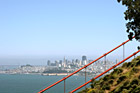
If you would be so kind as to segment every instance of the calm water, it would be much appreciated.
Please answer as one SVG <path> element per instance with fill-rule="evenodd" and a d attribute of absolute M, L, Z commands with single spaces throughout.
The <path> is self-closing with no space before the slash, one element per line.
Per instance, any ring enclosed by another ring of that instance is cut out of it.
<path fill-rule="evenodd" d="M 63 78 L 65 76 L 49 76 L 33 75 L 14 75 L 0 74 L 0 93 L 36 93 L 40 90 L 50 85 Z M 70 78 L 66 80 L 66 93 L 70 92 L 72 90 L 85 82 L 85 78 L 82 76 L 74 76 L 70 77 Z M 45 92 L 43 93 L 64 93 L 64 82 L 63 82 L 59 84 Z M 87 80 L 91 79 L 91 77 L 87 77 Z M 89 85 L 86 86 L 89 87 Z"/>

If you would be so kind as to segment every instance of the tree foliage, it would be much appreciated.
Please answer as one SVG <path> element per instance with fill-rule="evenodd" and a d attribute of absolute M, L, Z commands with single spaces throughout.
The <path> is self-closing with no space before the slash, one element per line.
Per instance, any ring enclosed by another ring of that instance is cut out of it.
<path fill-rule="evenodd" d="M 131 41 L 132 39 L 132 37 L 135 36 L 135 39 L 139 41 L 140 41 L 140 0 L 117 0 L 120 4 L 121 2 L 123 6 L 124 4 L 127 8 L 128 9 L 124 12 L 125 16 L 125 20 L 128 20 L 127 25 L 126 23 L 127 31 L 129 33 L 128 37 Z"/>

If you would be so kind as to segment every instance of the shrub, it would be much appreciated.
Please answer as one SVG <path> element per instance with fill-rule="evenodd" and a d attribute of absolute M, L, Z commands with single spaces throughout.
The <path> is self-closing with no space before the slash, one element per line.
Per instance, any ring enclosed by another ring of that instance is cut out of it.
<path fill-rule="evenodd" d="M 106 81 L 110 78 L 110 75 L 105 75 L 107 76 L 104 76 L 103 80 Z"/>
<path fill-rule="evenodd" d="M 139 69 L 135 67 L 133 67 L 131 71 L 131 72 L 138 73 L 140 70 L 140 69 Z"/>
<path fill-rule="evenodd" d="M 91 83 L 90 85 L 93 90 L 94 86 L 93 83 L 92 85 Z"/>
<path fill-rule="evenodd" d="M 131 61 L 139 61 L 140 60 L 140 56 L 138 56 Z"/>
<path fill-rule="evenodd" d="M 111 75 L 110 78 L 111 79 L 115 79 L 115 76 Z"/>
<path fill-rule="evenodd" d="M 108 84 L 104 84 L 106 85 L 103 85 L 102 89 L 105 90 L 110 90 L 110 86 Z"/>
<path fill-rule="evenodd" d="M 139 74 L 138 79 L 140 79 L 140 75 Z"/>
<path fill-rule="evenodd" d="M 104 84 L 104 81 L 103 81 L 101 82 L 100 83 L 101 88 Z"/>
<path fill-rule="evenodd" d="M 94 86 L 95 86 L 101 81 L 97 80 L 99 81 L 93 80 L 95 81 L 91 82 L 90 86 L 92 87 L 90 88 L 94 88 Z"/>
<path fill-rule="evenodd" d="M 134 89 L 138 86 L 135 84 L 131 85 L 132 88 Z"/>
<path fill-rule="evenodd" d="M 113 80 L 111 79 L 109 82 L 109 84 L 113 84 Z"/>
<path fill-rule="evenodd" d="M 124 68 L 126 68 L 128 63 L 126 62 L 121 66 Z"/>
<path fill-rule="evenodd" d="M 110 74 L 115 74 L 113 73 L 119 74 L 123 72 L 123 70 L 119 68 L 118 68 L 114 69 L 114 71 Z"/>
<path fill-rule="evenodd" d="M 121 88 L 119 87 L 110 92 L 115 93 L 120 93 L 121 92 Z"/>
<path fill-rule="evenodd" d="M 130 67 L 132 63 L 133 62 L 128 62 L 127 67 Z"/>
<path fill-rule="evenodd" d="M 140 60 L 138 60 L 136 64 L 136 66 L 139 66 L 140 64 Z"/>
<path fill-rule="evenodd" d="M 129 84 L 129 80 L 125 81 L 123 85 L 126 86 Z"/>
<path fill-rule="evenodd" d="M 123 88 L 122 93 L 129 93 L 129 90 L 125 89 L 124 90 Z"/>
<path fill-rule="evenodd" d="M 129 80 L 128 80 L 123 83 L 124 89 L 125 89 L 129 90 L 130 86 L 131 86 L 129 82 Z"/>
<path fill-rule="evenodd" d="M 130 66 L 133 67 L 135 66 L 135 63 L 133 61 Z"/>
<path fill-rule="evenodd" d="M 138 79 L 133 79 L 130 84 L 133 85 L 134 84 L 138 85 L 139 82 Z"/>
<path fill-rule="evenodd" d="M 132 93 L 140 93 L 140 86 L 139 86 L 133 90 Z"/>
<path fill-rule="evenodd" d="M 120 80 L 123 81 L 126 77 L 127 76 L 123 76 L 119 77 Z"/>
<path fill-rule="evenodd" d="M 97 91 L 99 92 L 95 92 L 98 93 L 106 93 L 102 90 Z"/>
<path fill-rule="evenodd" d="M 130 87 L 129 89 L 129 93 L 133 93 L 132 92 L 134 89 Z"/>
<path fill-rule="evenodd" d="M 117 81 L 117 83 L 118 85 L 121 81 L 119 78 Z"/>
<path fill-rule="evenodd" d="M 127 76 L 123 76 L 119 77 L 119 79 L 117 80 L 117 84 L 118 84 L 123 81 L 126 77 Z"/>

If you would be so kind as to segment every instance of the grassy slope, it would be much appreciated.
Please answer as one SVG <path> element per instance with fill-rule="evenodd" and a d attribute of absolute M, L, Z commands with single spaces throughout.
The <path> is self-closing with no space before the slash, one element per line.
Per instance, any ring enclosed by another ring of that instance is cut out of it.
<path fill-rule="evenodd" d="M 105 75 L 104 77 L 100 78 L 101 79 L 97 81 L 93 81 L 91 84 L 91 88 L 87 88 L 87 89 L 80 92 L 78 93 L 140 93 L 140 56 L 137 56 L 139 57 L 133 59 L 132 61 L 127 63 L 125 62 L 122 66 L 115 69 L 114 70 L 114 71 L 109 74 Z"/>

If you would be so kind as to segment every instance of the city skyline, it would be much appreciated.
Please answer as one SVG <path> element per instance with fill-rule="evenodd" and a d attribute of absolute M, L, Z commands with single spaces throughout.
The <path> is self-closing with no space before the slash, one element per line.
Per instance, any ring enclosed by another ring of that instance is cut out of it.
<path fill-rule="evenodd" d="M 5 59 L 7 58 L 2 58 L 0 59 L 1 65 L 17 65 L 19 66 L 28 64 L 33 65 L 39 65 L 46 66 L 48 63 L 49 60 L 51 64 L 52 63 L 54 64 L 57 60 L 58 62 L 62 61 L 62 63 L 65 57 L 65 60 L 72 62 L 73 61 L 80 60 L 82 62 L 84 62 L 84 60 L 82 61 L 82 57 L 85 56 L 85 55 L 82 56 L 76 56 L 72 57 L 68 56 L 70 57 L 65 56 L 61 57 L 53 57 L 55 58 L 51 57 L 43 57 L 45 56 L 41 57 L 29 57 L 19 58 L 15 58 L 11 57 L 13 58 L 9 58 Z M 111 61 L 116 62 L 116 60 L 120 60 L 119 61 L 123 59 L 123 56 L 108 56 L 107 55 L 106 60 L 110 60 Z M 94 60 L 100 56 L 97 57 L 97 56 L 92 57 L 94 56 L 86 56 L 86 60 L 87 58 L 86 62 L 88 60 L 91 62 L 93 60 Z M 131 57 L 129 61 L 128 59 L 128 62 L 131 61 L 132 58 Z M 104 61 L 104 58 L 102 58 L 101 61 Z M 86 64 L 88 63 L 84 63 Z"/>
<path fill-rule="evenodd" d="M 55 60 L 55 62 L 51 62 L 50 60 L 47 61 L 47 65 L 39 66 L 32 65 L 28 64 L 19 66 L 13 66 L 15 67 L 8 65 L 10 66 L 2 66 L 1 64 L 0 69 L 0 74 L 32 74 L 47 75 L 47 76 L 54 75 L 67 75 L 71 73 L 84 66 L 93 61 L 94 60 L 88 60 L 86 56 L 85 55 L 81 57 L 81 60 L 77 59 L 69 60 L 64 57 L 64 59 L 62 60 Z M 105 69 L 110 67 L 112 63 L 113 64 L 114 64 L 118 62 L 118 60 L 115 61 L 117 62 L 115 62 L 108 60 L 98 60 L 98 61 L 91 65 L 86 68 L 87 73 L 89 73 L 86 75 L 95 75 L 95 74 L 103 72 Z M 76 75 L 83 75 L 83 71 L 85 74 L 85 70 L 83 70 L 85 69 L 81 70 L 79 74 Z"/>

